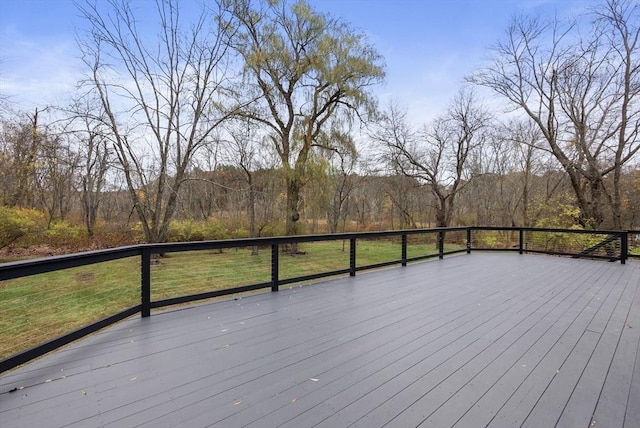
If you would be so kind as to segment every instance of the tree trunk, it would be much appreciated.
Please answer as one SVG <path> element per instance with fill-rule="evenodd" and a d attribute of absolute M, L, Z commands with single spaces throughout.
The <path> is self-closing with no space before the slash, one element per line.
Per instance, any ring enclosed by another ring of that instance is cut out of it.
<path fill-rule="evenodd" d="M 251 238 L 256 238 L 256 227 L 255 204 L 255 192 L 251 177 L 249 175 L 249 205 L 248 209 L 249 213 L 249 234 Z M 258 253 L 258 246 L 254 245 L 252 248 L 252 255 L 257 257 Z"/>
<path fill-rule="evenodd" d="M 583 217 L 581 223 L 584 222 L 584 226 L 593 228 L 594 229 L 598 229 L 604 221 L 603 204 L 603 200 L 604 195 L 603 190 L 603 184 L 602 179 L 599 177 L 589 181 L 590 200 L 586 209 L 582 213 Z"/>
<path fill-rule="evenodd" d="M 436 227 L 446 227 L 445 212 L 445 208 L 439 205 L 436 209 L 435 216 L 436 214 Z"/>
<path fill-rule="evenodd" d="M 617 230 L 622 230 L 622 206 L 621 199 L 620 183 L 621 173 L 620 168 L 616 167 L 614 171 L 614 195 L 613 199 L 611 203 L 611 207 L 613 218 L 613 228 Z"/>
<path fill-rule="evenodd" d="M 438 204 L 437 204 L 435 212 L 436 220 L 436 227 L 447 227 L 447 207 L 446 198 L 440 197 L 442 196 L 437 196 L 438 200 Z M 434 247 L 439 250 L 439 243 L 437 239 Z M 443 231 L 442 237 L 444 241 L 445 236 Z"/>
<path fill-rule="evenodd" d="M 287 209 L 286 228 L 286 235 L 288 236 L 299 235 L 299 230 L 298 221 L 300 216 L 298 208 L 300 197 L 300 192 L 302 185 L 298 179 L 294 178 L 287 178 L 287 194 L 286 205 Z M 285 248 L 285 251 L 295 255 L 298 250 L 297 243 L 293 243 Z"/>
<path fill-rule="evenodd" d="M 526 168 L 524 172 L 524 179 L 522 193 L 522 199 L 523 203 L 522 212 L 522 226 L 526 227 L 530 227 L 529 208 L 530 181 L 530 172 L 531 174 L 530 160 L 528 159 L 526 164 Z"/>
<path fill-rule="evenodd" d="M 84 213 L 84 219 L 87 232 L 89 240 L 93 238 L 95 233 L 95 227 L 97 216 L 97 207 L 93 199 L 93 195 L 89 193 L 85 184 L 85 189 L 82 196 Z"/>

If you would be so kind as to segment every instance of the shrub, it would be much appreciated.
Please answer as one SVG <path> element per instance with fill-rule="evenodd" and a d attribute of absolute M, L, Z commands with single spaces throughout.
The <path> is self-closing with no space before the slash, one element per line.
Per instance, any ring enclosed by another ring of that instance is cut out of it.
<path fill-rule="evenodd" d="M 209 219 L 204 224 L 204 235 L 207 240 L 212 240 L 229 239 L 230 235 L 228 228 L 223 224 L 217 220 Z"/>
<path fill-rule="evenodd" d="M 86 237 L 86 231 L 82 225 L 73 225 L 65 221 L 60 221 L 53 223 L 44 233 L 50 245 L 59 247 L 66 246 L 73 246 L 83 241 Z"/>
<path fill-rule="evenodd" d="M 216 220 L 199 221 L 191 219 L 183 219 L 181 220 L 175 220 L 171 221 L 167 237 L 167 242 L 184 242 L 210 240 L 228 239 L 231 235 L 226 226 Z M 142 228 L 139 223 L 133 230 L 134 234 L 136 231 L 142 238 Z"/>
<path fill-rule="evenodd" d="M 35 239 L 45 228 L 46 221 L 43 213 L 32 209 L 0 206 L 0 248 L 6 247 L 17 241 L 29 241 Z"/>
<path fill-rule="evenodd" d="M 250 236 L 249 230 L 241 227 L 236 229 L 231 233 L 232 237 L 238 239 L 245 238 L 249 238 Z"/>
<path fill-rule="evenodd" d="M 496 232 L 490 231 L 484 231 L 475 234 L 476 236 L 474 239 L 478 247 L 485 248 L 496 248 L 500 247 L 499 242 L 499 238 Z"/>
<path fill-rule="evenodd" d="M 283 223 L 270 222 L 263 227 L 260 231 L 259 236 L 262 237 L 266 237 L 283 236 L 285 233 L 285 224 Z"/>
<path fill-rule="evenodd" d="M 170 242 L 200 241 L 205 239 L 205 232 L 202 224 L 193 220 L 190 219 L 186 220 L 173 220 L 170 224 L 167 240 Z"/>

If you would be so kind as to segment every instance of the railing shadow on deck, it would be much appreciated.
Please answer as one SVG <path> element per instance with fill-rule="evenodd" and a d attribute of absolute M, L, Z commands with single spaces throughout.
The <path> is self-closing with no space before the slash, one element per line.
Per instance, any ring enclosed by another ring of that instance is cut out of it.
<path fill-rule="evenodd" d="M 629 242 L 640 246 L 640 231 L 599 231 L 505 227 L 454 227 L 373 232 L 351 233 L 174 243 L 147 244 L 0 264 L 0 282 L 127 258 L 139 258 L 140 279 L 139 284 L 140 296 L 139 303 L 118 311 L 104 318 L 27 349 L 16 352 L 0 361 L 0 374 L 78 339 L 138 313 L 143 317 L 149 317 L 152 309 L 239 293 L 268 288 L 276 292 L 280 286 L 339 275 L 354 276 L 360 271 L 413 262 L 460 253 L 475 251 L 511 251 L 521 253 L 537 253 L 602 259 L 624 263 L 629 258 Z M 172 253 L 250 249 L 268 249 L 268 276 L 265 280 L 239 286 L 161 298 L 152 300 L 152 268 L 160 255 Z M 306 244 L 338 241 L 342 242 L 342 251 L 331 251 L 331 258 L 345 262 L 337 270 L 334 264 L 322 271 L 282 274 L 283 260 L 292 244 Z M 362 246 L 368 242 L 384 242 L 386 251 L 375 260 L 358 253 L 359 242 Z M 0 325 L 6 325 L 12 321 L 1 320 L 9 312 L 2 310 L 0 314 Z M 7 290 L 7 286 L 0 283 L 0 292 Z"/>

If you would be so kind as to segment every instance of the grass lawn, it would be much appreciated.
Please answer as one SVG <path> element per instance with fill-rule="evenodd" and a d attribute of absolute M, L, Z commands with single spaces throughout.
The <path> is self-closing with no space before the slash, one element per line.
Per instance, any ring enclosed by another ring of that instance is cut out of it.
<path fill-rule="evenodd" d="M 129 258 L 0 282 L 0 358 L 6 357 L 137 304 L 140 300 L 140 258 Z M 151 272 L 152 301 L 166 298 L 271 281 L 271 257 L 269 249 L 261 249 L 258 255 L 252 256 L 249 248 L 213 251 L 169 253 L 153 266 Z M 279 259 L 279 274 L 280 279 L 349 268 L 349 242 L 333 241 L 299 244 L 299 254 L 293 256 L 282 254 Z M 357 240 L 357 266 L 401 259 L 400 236 L 391 240 Z M 437 253 L 434 243 L 421 243 L 418 237 L 412 237 L 408 246 L 408 257 Z M 445 251 L 462 248 L 461 246 L 446 246 Z"/>

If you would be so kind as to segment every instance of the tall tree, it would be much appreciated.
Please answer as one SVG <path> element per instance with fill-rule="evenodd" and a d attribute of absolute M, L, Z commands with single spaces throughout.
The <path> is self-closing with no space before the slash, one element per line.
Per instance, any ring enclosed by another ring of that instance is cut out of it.
<path fill-rule="evenodd" d="M 522 218 L 521 225 L 527 227 L 532 227 L 531 210 L 532 179 L 535 173 L 538 172 L 540 159 L 535 155 L 539 152 L 538 148 L 541 142 L 542 138 L 538 128 L 530 121 L 513 121 L 508 124 L 509 134 L 506 128 L 503 132 L 513 145 L 514 158 L 516 163 L 515 167 L 515 171 L 520 173 L 521 177 L 520 189 L 518 202 L 521 206 Z"/>
<path fill-rule="evenodd" d="M 354 171 L 356 165 L 357 157 L 355 153 L 338 153 L 329 157 L 329 168 L 328 173 L 330 181 L 330 200 L 327 209 L 327 220 L 330 233 L 337 233 L 339 224 L 342 221 L 342 232 L 346 231 L 346 224 L 349 207 L 349 201 L 354 190 L 357 184 L 358 178 Z"/>
<path fill-rule="evenodd" d="M 103 193 L 107 184 L 107 174 L 112 165 L 113 159 L 113 153 L 108 136 L 108 129 L 105 125 L 106 118 L 100 104 L 95 100 L 75 99 L 65 113 L 68 117 L 64 132 L 74 138 L 79 156 L 79 173 L 80 190 L 79 194 L 82 210 L 84 223 L 89 238 L 94 238 L 95 230 L 100 206 L 103 200 Z"/>
<path fill-rule="evenodd" d="M 252 128 L 250 121 L 245 120 L 237 122 L 235 127 L 231 127 L 228 131 L 230 138 L 229 144 L 227 144 L 227 156 L 229 161 L 234 164 L 241 170 L 246 186 L 246 193 L 248 197 L 247 206 L 247 211 L 249 227 L 249 235 L 252 239 L 257 236 L 256 221 L 256 170 L 259 166 L 259 162 L 257 154 L 259 150 L 259 146 L 256 132 Z M 252 255 L 258 255 L 258 246 L 252 246 Z"/>
<path fill-rule="evenodd" d="M 589 36 L 582 36 L 574 23 L 565 24 L 558 22 L 543 23 L 538 18 L 516 17 L 507 30 L 505 38 L 493 49 L 493 62 L 468 78 L 471 82 L 491 88 L 528 116 L 539 128 L 546 142 L 546 149 L 556 157 L 569 177 L 581 211 L 579 222 L 584 226 L 599 227 L 605 222 L 606 206 L 612 207 L 612 226 L 620 228 L 620 209 L 621 205 L 619 184 L 623 166 L 631 160 L 640 149 L 640 103 L 640 46 L 639 42 L 640 22 L 640 5 L 630 0 L 607 0 L 590 28 Z M 605 178 L 613 173 L 613 190 L 608 189 Z"/>
<path fill-rule="evenodd" d="M 489 225 L 532 226 L 531 209 L 532 196 L 536 190 L 534 175 L 542 175 L 543 162 L 551 156 L 539 149 L 542 137 L 536 125 L 529 120 L 512 119 L 499 126 L 494 126 L 489 133 L 486 144 L 473 154 L 471 164 L 474 179 L 469 192 L 477 211 L 476 224 Z"/>
<path fill-rule="evenodd" d="M 484 138 L 483 132 L 489 125 L 490 116 L 484 108 L 480 106 L 473 92 L 461 90 L 445 114 L 435 119 L 430 125 L 419 132 L 413 129 L 407 121 L 406 114 L 396 106 L 390 106 L 383 119 L 370 136 L 383 147 L 384 154 L 393 169 L 426 185 L 436 200 L 435 214 L 437 227 L 449 226 L 454 214 L 455 199 L 458 193 L 470 180 L 469 169 L 470 153 L 483 144 Z"/>
<path fill-rule="evenodd" d="M 612 168 L 613 172 L 613 197 L 609 194 L 613 215 L 613 226 L 619 229 L 623 228 L 622 219 L 622 202 L 621 181 L 623 169 L 640 150 L 640 3 L 632 0 L 607 0 L 605 9 L 593 9 L 598 23 L 603 26 L 612 57 L 619 68 L 614 85 L 616 98 L 614 113 L 615 120 L 611 129 L 612 137 L 617 140 L 613 145 L 615 152 Z"/>
<path fill-rule="evenodd" d="M 72 208 L 72 200 L 76 192 L 76 175 L 79 159 L 77 152 L 72 148 L 66 134 L 56 127 L 51 120 L 43 119 L 42 113 L 51 109 L 40 111 L 36 109 L 33 115 L 20 118 L 14 123 L 5 123 L 1 134 L 0 161 L 0 191 L 2 195 L 2 205 L 41 209 L 48 214 L 48 223 L 65 218 Z"/>
<path fill-rule="evenodd" d="M 35 168 L 37 192 L 40 206 L 47 212 L 49 225 L 57 220 L 64 220 L 71 209 L 77 190 L 76 178 L 81 156 L 70 146 L 67 135 L 62 132 L 43 132 L 42 144 L 38 153 Z"/>
<path fill-rule="evenodd" d="M 14 121 L 7 121 L 2 123 L 1 146 L 1 161 L 2 201 L 3 205 L 34 208 L 36 203 L 36 173 L 35 169 L 37 156 L 41 149 L 43 141 L 43 135 L 39 118 L 40 112 L 36 108 L 33 114 L 18 118 Z"/>
<path fill-rule="evenodd" d="M 261 101 L 245 112 L 245 116 L 268 128 L 270 140 L 281 161 L 286 183 L 287 210 L 286 234 L 296 234 L 298 229 L 300 193 L 306 181 L 307 167 L 313 150 L 335 150 L 340 143 L 349 139 L 329 137 L 343 133 L 339 124 L 353 114 L 362 118 L 372 106 L 371 86 L 379 83 L 384 77 L 382 58 L 368 42 L 365 36 L 356 32 L 348 24 L 313 10 L 307 2 L 301 1 L 292 4 L 276 0 L 268 1 L 228 0 L 224 2 L 238 32 L 233 46 L 243 58 L 246 78 L 245 87 L 252 88 Z"/>
<path fill-rule="evenodd" d="M 99 3 L 87 1 L 78 7 L 89 26 L 90 31 L 79 40 L 84 60 L 90 71 L 87 83 L 100 101 L 117 158 L 126 180 L 128 191 L 148 243 L 164 241 L 176 209 L 178 195 L 192 161 L 200 149 L 211 142 L 210 136 L 217 127 L 229 117 L 231 110 L 226 108 L 228 70 L 227 63 L 228 31 L 220 29 L 212 11 L 204 6 L 194 22 L 186 22 L 180 11 L 177 0 L 155 0 L 154 16 L 141 16 L 129 0 L 108 0 Z M 147 38 L 141 28 L 157 23 L 158 38 Z"/>

